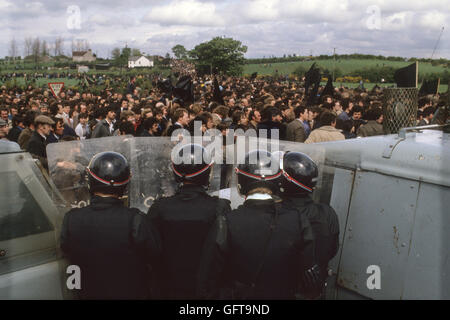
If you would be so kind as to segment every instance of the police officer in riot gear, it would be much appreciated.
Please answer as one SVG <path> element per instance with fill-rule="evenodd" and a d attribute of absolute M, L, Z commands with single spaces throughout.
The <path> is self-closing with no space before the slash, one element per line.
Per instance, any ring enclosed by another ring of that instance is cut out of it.
<path fill-rule="evenodd" d="M 283 200 L 283 206 L 287 208 L 293 208 L 306 215 L 313 229 L 315 240 L 316 238 L 315 254 L 320 270 L 320 286 L 315 290 L 308 289 L 304 288 L 303 295 L 312 298 L 320 298 L 323 294 L 328 271 L 328 262 L 336 255 L 339 244 L 339 225 L 338 218 L 334 210 L 329 205 L 313 202 L 311 195 L 315 187 L 318 176 L 318 168 L 314 161 L 304 153 L 296 152 L 286 152 L 280 164 L 282 168 L 283 177 L 280 189 L 280 195 Z"/>
<path fill-rule="evenodd" d="M 86 169 L 89 181 L 89 188 L 92 198 L 89 206 L 82 208 L 73 209 L 65 215 L 60 236 L 61 248 L 72 265 L 77 265 L 81 271 L 81 288 L 78 293 L 80 299 L 142 299 L 149 298 L 149 266 L 159 251 L 158 236 L 146 219 L 144 214 L 138 210 L 125 207 L 121 199 L 131 178 L 129 163 L 124 156 L 115 152 L 103 152 L 94 156 Z"/>
<path fill-rule="evenodd" d="M 306 217 L 295 210 L 284 207 L 274 197 L 279 191 L 279 185 L 282 173 L 279 163 L 271 153 L 266 151 L 254 151 L 246 154 L 245 163 L 237 166 L 236 171 L 238 178 L 238 191 L 247 198 L 243 205 L 226 215 L 226 221 L 222 220 L 217 221 L 213 230 L 210 235 L 207 247 L 209 259 L 206 263 L 207 267 L 200 281 L 201 294 L 208 298 L 217 297 L 219 287 L 225 287 L 221 294 L 223 298 L 242 299 L 294 299 L 299 289 L 300 283 L 307 283 L 313 287 L 318 280 L 315 263 L 314 250 L 314 240 L 311 227 Z"/>
<path fill-rule="evenodd" d="M 208 195 L 207 190 L 210 178 L 212 162 L 209 154 L 205 148 L 196 144 L 187 144 L 180 147 L 172 159 L 172 167 L 176 180 L 181 184 L 179 190 L 174 196 L 157 199 L 150 208 L 147 216 L 159 232 L 163 248 L 156 273 L 157 286 L 159 290 L 158 298 L 171 299 L 190 299 L 197 298 L 197 290 L 198 276 L 202 269 L 200 262 L 207 236 L 217 216 L 223 215 L 231 210 L 229 201 Z"/>

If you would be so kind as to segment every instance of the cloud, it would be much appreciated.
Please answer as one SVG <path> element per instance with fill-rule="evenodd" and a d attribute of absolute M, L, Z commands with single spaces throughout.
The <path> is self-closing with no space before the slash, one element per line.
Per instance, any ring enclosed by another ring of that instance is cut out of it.
<path fill-rule="evenodd" d="M 435 29 L 440 29 L 444 26 L 448 26 L 448 19 L 449 17 L 442 13 L 437 11 L 433 11 L 431 12 L 426 13 L 421 17 L 420 22 L 421 27 L 437 30 Z"/>
<path fill-rule="evenodd" d="M 216 6 L 214 3 L 206 2 L 203 3 L 196 0 L 183 0 L 179 1 L 174 1 L 166 5 L 158 6 L 152 9 L 143 19 L 146 22 L 157 23 L 163 25 L 178 25 L 201 26 L 223 26 L 225 23 L 224 19 L 216 13 Z"/>
<path fill-rule="evenodd" d="M 359 52 L 400 56 L 428 57 L 438 37 L 441 27 L 446 26 L 435 56 L 450 58 L 450 35 L 448 25 L 450 10 L 447 0 L 326 0 L 164 0 L 141 1 L 137 0 L 76 0 L 31 0 L 0 0 L 0 13 L 3 18 L 0 22 L 0 56 L 8 54 L 8 44 L 13 35 L 19 43 L 27 36 L 44 38 L 50 41 L 60 35 L 69 42 L 73 38 L 87 39 L 100 56 L 108 56 L 112 48 L 128 44 L 149 53 L 165 55 L 176 44 L 181 44 L 189 49 L 216 36 L 228 36 L 239 40 L 248 47 L 247 57 L 259 57 L 272 55 L 299 54 L 331 54 L 334 46 L 341 53 Z M 67 28 L 67 7 L 74 4 L 80 7 L 81 15 L 81 29 L 71 30 Z M 379 28 L 371 28 L 370 21 L 374 12 L 367 10 L 372 6 L 379 11 Z"/>

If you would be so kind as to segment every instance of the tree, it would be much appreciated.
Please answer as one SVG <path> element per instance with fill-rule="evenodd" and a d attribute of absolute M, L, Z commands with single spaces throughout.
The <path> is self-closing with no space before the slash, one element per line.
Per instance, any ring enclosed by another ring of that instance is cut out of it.
<path fill-rule="evenodd" d="M 31 50 L 34 62 L 35 62 L 35 66 L 36 68 L 37 64 L 41 51 L 41 43 L 39 38 L 38 37 L 33 40 Z"/>
<path fill-rule="evenodd" d="M 113 49 L 111 53 L 112 59 L 115 60 L 119 58 L 121 53 L 120 50 L 121 49 L 117 47 Z"/>
<path fill-rule="evenodd" d="M 44 39 L 41 44 L 41 56 L 44 57 L 49 55 L 49 51 L 47 43 Z"/>
<path fill-rule="evenodd" d="M 63 51 L 63 38 L 59 37 L 58 36 L 55 40 L 54 45 L 54 56 L 60 56 L 64 54 Z"/>
<path fill-rule="evenodd" d="M 26 37 L 24 41 L 24 56 L 26 57 L 31 55 L 32 54 L 32 50 L 33 40 L 31 37 Z"/>
<path fill-rule="evenodd" d="M 18 56 L 18 51 L 17 44 L 15 38 L 12 38 L 10 42 L 10 45 L 9 54 L 12 58 L 15 63 L 16 56 Z"/>
<path fill-rule="evenodd" d="M 131 56 L 133 57 L 140 56 L 142 55 L 139 49 L 133 48 L 135 49 L 131 49 Z"/>
<path fill-rule="evenodd" d="M 244 62 L 245 62 L 244 55 L 247 51 L 247 46 L 243 46 L 241 42 L 230 38 L 217 37 L 207 42 L 201 43 L 188 53 L 197 65 L 209 65 L 212 70 L 235 76 L 242 74 Z"/>
<path fill-rule="evenodd" d="M 186 59 L 188 56 L 188 52 L 183 45 L 178 44 L 171 49 L 174 55 L 177 59 Z"/>

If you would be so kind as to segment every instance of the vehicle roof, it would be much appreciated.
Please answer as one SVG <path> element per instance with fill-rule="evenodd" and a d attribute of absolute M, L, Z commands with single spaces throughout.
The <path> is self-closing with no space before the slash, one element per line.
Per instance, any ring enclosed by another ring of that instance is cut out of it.
<path fill-rule="evenodd" d="M 421 132 L 407 132 L 404 139 L 397 135 L 388 135 L 329 142 L 316 144 L 325 148 L 325 159 L 327 165 L 335 166 L 352 169 L 358 169 L 376 172 L 389 175 L 446 186 L 450 186 L 450 134 L 435 130 L 424 130 Z"/>

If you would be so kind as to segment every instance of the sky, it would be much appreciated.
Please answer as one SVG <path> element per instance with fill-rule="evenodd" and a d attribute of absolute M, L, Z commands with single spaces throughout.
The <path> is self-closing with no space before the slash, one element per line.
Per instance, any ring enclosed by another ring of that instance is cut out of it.
<path fill-rule="evenodd" d="M 19 54 L 23 57 L 25 37 L 38 37 L 51 45 L 58 36 L 64 38 L 64 54 L 71 56 L 71 40 L 87 40 L 98 57 L 109 58 L 113 48 L 126 46 L 139 49 L 146 54 L 166 55 L 178 43 L 190 50 L 198 44 L 219 36 L 232 37 L 248 47 L 247 58 L 289 55 L 308 55 L 333 54 L 334 47 L 337 54 L 363 53 L 376 55 L 430 58 L 443 27 L 445 27 L 433 57 L 450 59 L 450 0 L 331 0 L 327 1 L 305 0 L 162 0 L 147 1 L 127 0 L 76 1 L 54 0 L 46 1 L 0 0 L 0 28 L 0 57 L 9 55 L 11 39 L 15 39 L 18 45 Z"/>

